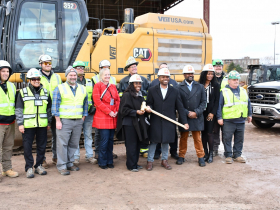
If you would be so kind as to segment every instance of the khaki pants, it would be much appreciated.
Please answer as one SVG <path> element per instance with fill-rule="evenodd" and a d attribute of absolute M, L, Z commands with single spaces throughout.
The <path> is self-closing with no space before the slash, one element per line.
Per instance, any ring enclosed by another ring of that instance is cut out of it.
<path fill-rule="evenodd" d="M 2 164 L 2 168 L 3 172 L 5 172 L 11 169 L 12 169 L 11 159 L 12 155 L 12 149 L 14 144 L 15 132 L 15 123 L 8 125 L 0 125 L 0 161 Z"/>
<path fill-rule="evenodd" d="M 197 157 L 200 158 L 204 157 L 205 154 L 204 153 L 203 147 L 201 139 L 201 132 L 199 131 L 192 131 L 192 137 L 193 135 L 195 150 L 196 148 Z M 179 157 L 180 157 L 184 158 L 187 150 L 187 144 L 188 136 L 189 132 L 181 132 L 181 135 L 179 147 Z"/>

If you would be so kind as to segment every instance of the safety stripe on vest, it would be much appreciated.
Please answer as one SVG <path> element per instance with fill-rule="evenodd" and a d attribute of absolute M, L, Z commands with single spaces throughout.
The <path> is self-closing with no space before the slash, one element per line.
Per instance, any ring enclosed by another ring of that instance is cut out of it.
<path fill-rule="evenodd" d="M 67 109 L 72 109 L 79 108 L 83 108 L 83 105 L 78 105 L 74 106 L 70 105 L 60 105 L 60 108 Z"/>
<path fill-rule="evenodd" d="M 47 114 L 39 114 L 40 118 L 47 118 Z"/>
<path fill-rule="evenodd" d="M 27 88 L 24 88 L 22 89 L 24 96 L 28 96 Z"/>
<path fill-rule="evenodd" d="M 60 115 L 81 115 L 84 113 L 80 112 L 72 113 L 64 112 L 59 112 Z"/>
<path fill-rule="evenodd" d="M 65 83 L 63 83 L 62 86 L 63 89 L 65 94 L 67 94 L 67 90 L 65 86 Z"/>
<path fill-rule="evenodd" d="M 57 80 L 57 84 L 59 84 L 59 79 L 58 75 L 54 73 L 54 75 L 55 75 Z"/>
<path fill-rule="evenodd" d="M 13 103 L 2 103 L 4 104 L 0 104 L 0 107 L 15 106 L 15 104 Z"/>
<path fill-rule="evenodd" d="M 92 105 L 92 101 L 88 101 L 88 105 Z"/>
<path fill-rule="evenodd" d="M 92 86 L 92 84 L 90 83 L 92 83 L 90 79 L 86 79 L 87 83 L 86 82 L 86 86 Z"/>
<path fill-rule="evenodd" d="M 25 96 L 22 98 L 23 100 L 24 101 L 34 100 L 37 99 L 33 96 Z"/>
<path fill-rule="evenodd" d="M 39 99 L 44 100 L 48 100 L 48 97 L 46 96 L 40 96 Z"/>
<path fill-rule="evenodd" d="M 111 80 L 112 78 L 113 83 L 111 84 L 116 84 L 116 79 L 114 77 L 110 77 Z"/>
<path fill-rule="evenodd" d="M 241 104 L 247 105 L 247 102 L 236 102 L 232 103 L 224 104 L 223 108 L 224 107 L 230 107 L 234 105 L 243 105 Z M 223 89 L 224 92 L 226 96 L 228 102 L 230 102 L 230 97 L 228 92 L 229 90 L 225 88 L 226 89 Z M 239 89 L 241 90 L 245 93 L 246 99 L 247 101 L 248 99 L 248 98 L 246 90 L 242 88 Z M 240 96 L 241 98 L 241 95 Z"/>
<path fill-rule="evenodd" d="M 82 87 L 83 86 L 78 84 L 78 88 L 80 86 L 81 89 L 83 94 L 84 94 L 84 88 Z"/>
<path fill-rule="evenodd" d="M 223 106 L 224 107 L 230 107 L 236 105 L 246 105 L 249 103 L 243 102 L 233 102 L 235 103 L 230 103 Z"/>
<path fill-rule="evenodd" d="M 8 83 L 10 86 L 13 92 L 14 96 L 15 96 L 16 91 L 14 85 L 13 86 L 11 82 L 8 82 Z"/>
<path fill-rule="evenodd" d="M 23 118 L 26 119 L 35 118 L 36 115 L 34 114 L 30 114 L 28 115 L 23 115 Z"/>

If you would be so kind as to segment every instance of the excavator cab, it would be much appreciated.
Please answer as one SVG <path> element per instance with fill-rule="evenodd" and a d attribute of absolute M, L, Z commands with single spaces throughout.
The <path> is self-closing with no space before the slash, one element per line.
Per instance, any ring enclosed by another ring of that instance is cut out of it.
<path fill-rule="evenodd" d="M 84 0 L 14 0 L 12 1 L 2 0 L 0 8 L 0 25 L 2 32 L 0 36 L 1 40 L 0 58 L 8 61 L 11 65 L 13 71 L 17 73 L 26 72 L 31 68 L 40 68 L 38 61 L 39 56 L 43 54 L 48 54 L 53 58 L 52 67 L 55 72 L 64 72 L 65 69 L 74 62 L 82 46 L 88 35 L 87 26 L 89 19 L 87 9 Z"/>

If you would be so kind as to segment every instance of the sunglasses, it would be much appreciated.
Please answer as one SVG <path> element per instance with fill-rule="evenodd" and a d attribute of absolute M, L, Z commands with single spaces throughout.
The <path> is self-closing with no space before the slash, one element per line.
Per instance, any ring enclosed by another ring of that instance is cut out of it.
<path fill-rule="evenodd" d="M 84 67 L 79 66 L 75 67 L 78 71 L 80 69 L 83 70 L 85 69 L 85 67 Z"/>
<path fill-rule="evenodd" d="M 40 78 L 31 78 L 31 81 L 40 81 L 42 79 Z"/>
<path fill-rule="evenodd" d="M 50 62 L 45 62 L 47 61 L 43 62 L 41 62 L 45 65 L 52 65 L 52 62 L 48 61 Z"/>

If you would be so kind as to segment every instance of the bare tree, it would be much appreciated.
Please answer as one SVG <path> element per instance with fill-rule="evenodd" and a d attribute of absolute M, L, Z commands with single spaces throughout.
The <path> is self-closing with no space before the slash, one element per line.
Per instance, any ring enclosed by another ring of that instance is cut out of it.
<path fill-rule="evenodd" d="M 269 65 L 273 64 L 274 60 L 273 56 L 264 56 L 266 57 L 262 57 L 260 60 L 261 65 L 262 64 L 266 64 Z"/>

